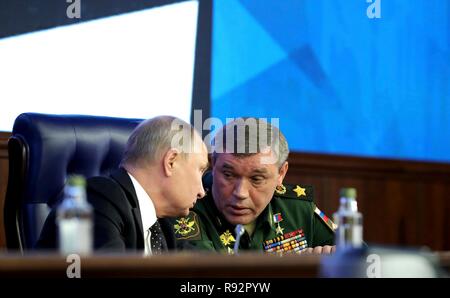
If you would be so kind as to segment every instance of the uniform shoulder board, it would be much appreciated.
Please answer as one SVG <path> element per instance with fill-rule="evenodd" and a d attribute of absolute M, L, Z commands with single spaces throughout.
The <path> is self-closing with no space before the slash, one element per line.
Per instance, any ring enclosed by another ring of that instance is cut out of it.
<path fill-rule="evenodd" d="M 312 202 L 314 197 L 314 193 L 313 188 L 312 186 L 297 184 L 283 184 L 278 186 L 277 186 L 274 193 L 274 196 L 283 198 L 287 198 L 299 200 Z"/>
<path fill-rule="evenodd" d="M 198 220 L 198 216 L 194 211 L 190 211 L 189 215 L 185 217 L 180 217 L 176 218 L 173 222 L 173 228 L 175 236 L 177 240 L 200 240 L 201 238 L 200 228 Z"/>

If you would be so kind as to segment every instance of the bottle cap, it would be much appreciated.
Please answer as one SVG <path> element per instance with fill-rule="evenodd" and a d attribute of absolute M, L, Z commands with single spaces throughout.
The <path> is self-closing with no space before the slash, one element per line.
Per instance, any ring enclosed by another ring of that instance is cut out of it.
<path fill-rule="evenodd" d="M 357 192 L 355 188 L 342 188 L 340 191 L 340 197 L 355 198 L 356 200 Z"/>
<path fill-rule="evenodd" d="M 81 175 L 72 175 L 70 176 L 69 176 L 67 181 L 67 185 L 72 186 L 80 186 L 84 187 L 86 186 L 86 182 L 85 178 Z"/>

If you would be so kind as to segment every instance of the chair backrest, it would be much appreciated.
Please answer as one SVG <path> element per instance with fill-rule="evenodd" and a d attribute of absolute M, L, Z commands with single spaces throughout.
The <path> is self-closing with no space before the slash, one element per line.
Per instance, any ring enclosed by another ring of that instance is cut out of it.
<path fill-rule="evenodd" d="M 121 160 L 126 142 L 133 129 L 143 120 L 94 116 L 66 115 L 52 115 L 32 113 L 25 113 L 18 116 L 14 124 L 12 135 L 8 142 L 9 160 L 9 176 L 4 209 L 4 219 L 7 249 L 27 250 L 33 247 L 38 238 L 44 222 L 50 210 L 61 198 L 67 176 L 73 174 L 80 174 L 86 177 L 109 174 L 113 170 L 117 168 Z"/>

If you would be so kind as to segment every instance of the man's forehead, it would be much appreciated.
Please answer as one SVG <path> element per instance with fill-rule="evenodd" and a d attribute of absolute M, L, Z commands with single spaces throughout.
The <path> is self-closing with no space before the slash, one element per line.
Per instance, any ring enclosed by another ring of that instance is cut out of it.
<path fill-rule="evenodd" d="M 202 163 L 208 163 L 208 154 L 206 146 L 203 142 L 200 142 L 196 144 L 196 146 L 192 152 L 188 152 L 188 155 Z"/>
<path fill-rule="evenodd" d="M 208 163 L 208 154 L 206 148 L 204 151 L 203 149 L 201 153 L 198 153 L 198 155 L 199 155 L 202 162 L 204 163 Z"/>
<path fill-rule="evenodd" d="M 215 166 L 219 166 L 225 168 L 236 170 L 248 171 L 255 172 L 268 172 L 270 168 L 271 164 L 266 164 L 262 162 L 264 155 L 260 153 L 259 154 L 245 155 L 235 155 L 228 153 L 220 153 L 215 156 L 216 159 Z"/>

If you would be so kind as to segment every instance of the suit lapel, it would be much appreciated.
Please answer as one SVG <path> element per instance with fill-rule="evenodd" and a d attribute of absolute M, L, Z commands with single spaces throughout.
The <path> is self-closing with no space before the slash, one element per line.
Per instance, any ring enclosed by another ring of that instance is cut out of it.
<path fill-rule="evenodd" d="M 137 196 L 132 182 L 127 172 L 123 168 L 119 168 L 119 169 L 111 174 L 111 177 L 119 183 L 124 190 L 127 198 L 129 202 L 132 207 L 132 211 L 137 228 L 139 235 L 137 235 L 137 246 L 144 248 L 144 241 L 143 243 L 144 236 L 142 220 L 141 213 L 139 207 Z"/>

